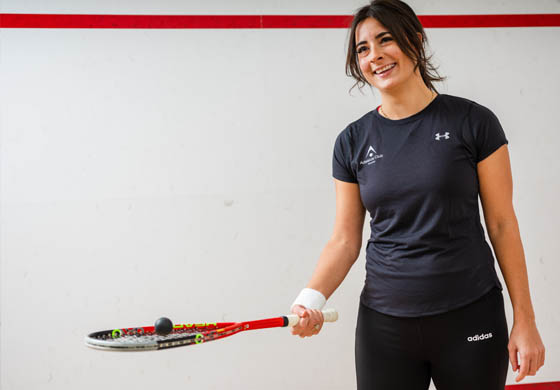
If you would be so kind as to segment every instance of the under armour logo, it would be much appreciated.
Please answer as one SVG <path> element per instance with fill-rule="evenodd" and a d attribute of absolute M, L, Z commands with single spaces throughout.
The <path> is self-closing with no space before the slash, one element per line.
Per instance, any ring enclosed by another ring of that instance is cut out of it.
<path fill-rule="evenodd" d="M 440 138 L 444 137 L 444 139 L 448 139 L 450 138 L 449 135 L 451 133 L 447 132 L 446 132 L 442 135 L 440 135 L 439 131 L 437 134 L 436 132 L 435 139 L 439 141 L 440 139 Z"/>

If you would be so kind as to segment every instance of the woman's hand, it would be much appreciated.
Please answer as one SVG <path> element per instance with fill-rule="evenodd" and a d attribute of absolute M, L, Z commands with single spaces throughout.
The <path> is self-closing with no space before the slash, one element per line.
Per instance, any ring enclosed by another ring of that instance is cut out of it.
<path fill-rule="evenodd" d="M 520 382 L 526 375 L 534 376 L 539 368 L 543 366 L 545 359 L 545 348 L 542 341 L 534 321 L 524 321 L 520 322 L 515 322 L 512 329 L 508 346 L 509 356 L 513 371 L 519 371 L 515 381 Z"/>
<path fill-rule="evenodd" d="M 301 338 L 308 337 L 315 335 L 319 333 L 323 325 L 324 320 L 322 312 L 320 310 L 312 309 L 307 309 L 300 305 L 295 305 L 292 310 L 292 313 L 297 315 L 300 317 L 299 321 L 292 329 L 292 335 L 299 335 Z"/>

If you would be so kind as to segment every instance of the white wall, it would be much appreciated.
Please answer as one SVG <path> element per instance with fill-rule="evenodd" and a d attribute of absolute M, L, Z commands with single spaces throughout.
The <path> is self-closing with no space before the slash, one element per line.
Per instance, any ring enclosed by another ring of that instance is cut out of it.
<path fill-rule="evenodd" d="M 377 105 L 377 96 L 346 93 L 353 83 L 344 73 L 346 29 L 200 30 L 121 30 L 5 29 L 0 32 L 1 89 L 0 187 L 1 325 L 0 332 L 1 389 L 72 389 L 125 388 L 148 389 L 163 385 L 205 389 L 261 389 L 308 388 L 347 389 L 355 387 L 353 346 L 358 297 L 364 278 L 364 252 L 328 305 L 340 310 L 340 322 L 325 327 L 320 337 L 301 340 L 283 328 L 243 334 L 222 342 L 155 353 L 113 354 L 85 349 L 82 337 L 92 330 L 150 323 L 163 314 L 179 322 L 247 320 L 283 314 L 306 282 L 332 229 L 334 217 L 334 190 L 331 174 L 331 155 L 334 138 L 349 123 Z M 560 243 L 556 221 L 560 219 L 557 109 L 560 86 L 559 28 L 427 29 L 440 71 L 449 78 L 439 92 L 467 97 L 489 107 L 499 116 L 508 138 L 514 179 L 514 200 L 523 240 L 539 328 L 548 349 L 546 366 L 525 382 L 560 380 L 558 284 Z M 1 13 L 252 14 L 350 14 L 365 1 L 226 2 L 136 1 L 2 1 Z M 559 13 L 559 1 L 427 1 L 409 1 L 418 14 L 489 13 Z"/>

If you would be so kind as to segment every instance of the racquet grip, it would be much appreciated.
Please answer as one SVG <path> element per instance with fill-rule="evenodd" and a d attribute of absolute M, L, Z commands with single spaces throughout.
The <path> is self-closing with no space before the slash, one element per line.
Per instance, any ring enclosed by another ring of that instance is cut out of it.
<path fill-rule="evenodd" d="M 329 309 L 321 310 L 324 318 L 324 322 L 333 322 L 337 321 L 338 317 L 338 312 L 334 309 Z M 288 326 L 295 326 L 298 322 L 300 317 L 294 314 L 290 314 L 285 317 L 288 319 Z"/>

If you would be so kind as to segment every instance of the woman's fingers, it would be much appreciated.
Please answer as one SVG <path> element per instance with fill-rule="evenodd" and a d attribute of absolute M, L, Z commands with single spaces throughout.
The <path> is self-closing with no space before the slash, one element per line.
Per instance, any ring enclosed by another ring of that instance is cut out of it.
<path fill-rule="evenodd" d="M 292 330 L 292 334 L 295 335 L 301 335 L 304 331 L 307 325 L 309 314 L 304 307 L 300 305 L 295 305 L 292 310 L 292 313 L 298 315 L 299 319 L 299 320 L 295 326 L 293 326 Z"/>
<path fill-rule="evenodd" d="M 323 316 L 321 311 L 314 309 L 316 310 L 311 310 L 311 315 L 310 324 L 313 328 L 311 330 L 315 333 L 313 334 L 318 334 L 322 328 L 323 323 L 324 321 Z"/>
<path fill-rule="evenodd" d="M 509 354 L 510 361 L 512 368 L 513 371 L 517 371 L 519 367 L 517 355 L 517 349 L 513 346 L 509 345 L 511 346 L 508 346 Z"/>
<path fill-rule="evenodd" d="M 298 335 L 302 338 L 311 336 L 319 333 L 322 327 L 323 321 L 323 316 L 321 310 L 312 309 L 308 309 L 298 310 L 295 306 L 293 312 L 299 316 L 300 318 L 297 324 L 293 327 L 292 332 L 293 335 Z"/>

